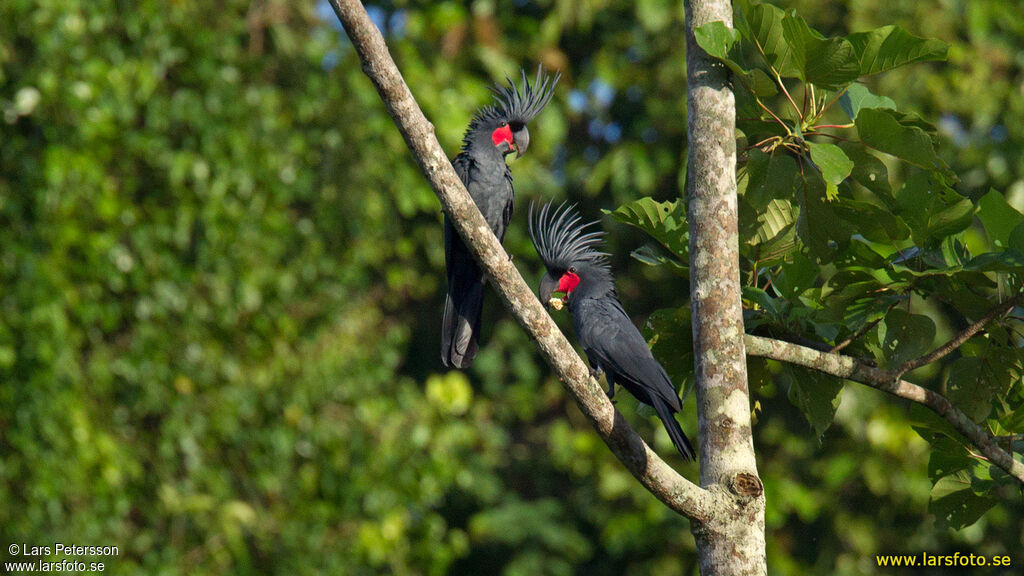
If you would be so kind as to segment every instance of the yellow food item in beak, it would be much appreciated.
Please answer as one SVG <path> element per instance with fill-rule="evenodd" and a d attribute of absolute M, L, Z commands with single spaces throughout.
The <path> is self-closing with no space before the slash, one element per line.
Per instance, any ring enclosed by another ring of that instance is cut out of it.
<path fill-rule="evenodd" d="M 561 298 L 553 297 L 548 301 L 549 306 L 555 309 L 560 311 L 563 307 L 563 301 Z"/>

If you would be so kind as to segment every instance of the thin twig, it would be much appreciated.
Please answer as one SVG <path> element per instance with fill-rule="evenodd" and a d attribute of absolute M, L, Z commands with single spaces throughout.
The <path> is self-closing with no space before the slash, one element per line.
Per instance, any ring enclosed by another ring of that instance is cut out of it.
<path fill-rule="evenodd" d="M 792 106 L 796 113 L 799 121 L 803 121 L 803 115 L 799 106 L 795 102 L 789 93 L 784 84 L 779 73 L 772 67 L 772 71 L 775 75 L 775 79 L 785 96 Z"/>
<path fill-rule="evenodd" d="M 1024 301 L 1024 292 L 999 304 L 980 319 L 955 336 L 944 345 L 921 357 L 907 361 L 896 369 L 895 374 L 899 377 L 918 368 L 936 361 L 944 357 L 961 346 L 965 342 L 979 332 L 989 323 L 1007 312 Z"/>

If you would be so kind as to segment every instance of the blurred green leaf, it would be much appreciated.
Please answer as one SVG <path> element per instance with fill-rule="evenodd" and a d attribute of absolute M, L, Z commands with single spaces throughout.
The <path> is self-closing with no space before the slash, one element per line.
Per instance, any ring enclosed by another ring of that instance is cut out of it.
<path fill-rule="evenodd" d="M 681 264 L 688 265 L 688 225 L 686 221 L 686 208 L 682 202 L 657 202 L 650 198 L 641 199 L 625 204 L 613 211 L 601 210 L 606 214 L 611 216 L 615 221 L 630 225 L 645 232 L 676 257 Z"/>
<path fill-rule="evenodd" d="M 894 25 L 889 25 L 869 31 L 851 34 L 846 38 L 853 47 L 860 65 L 860 75 L 869 75 L 882 72 L 915 62 L 945 60 L 949 46 L 939 40 L 919 38 L 907 32 L 901 27 Z"/>
<path fill-rule="evenodd" d="M 896 103 L 890 98 L 873 94 L 864 84 L 855 83 L 850 85 L 838 100 L 839 104 L 852 121 L 856 119 L 861 109 L 897 109 Z"/>
<path fill-rule="evenodd" d="M 827 185 L 826 194 L 830 199 L 838 196 L 838 185 L 849 176 L 854 166 L 852 162 L 838 146 L 830 143 L 823 143 L 807 142 L 811 158 L 820 171 Z"/>
<path fill-rule="evenodd" d="M 803 18 L 793 15 L 786 15 L 782 21 L 783 35 L 788 45 L 793 64 L 801 80 L 826 89 L 836 90 L 855 80 L 860 74 L 853 46 L 843 38 L 826 38 L 808 26 Z"/>
<path fill-rule="evenodd" d="M 929 352 L 935 339 L 935 325 L 932 319 L 924 315 L 912 314 L 898 308 L 892 308 L 885 317 L 884 323 L 885 333 L 883 347 L 889 365 L 894 367 Z"/>

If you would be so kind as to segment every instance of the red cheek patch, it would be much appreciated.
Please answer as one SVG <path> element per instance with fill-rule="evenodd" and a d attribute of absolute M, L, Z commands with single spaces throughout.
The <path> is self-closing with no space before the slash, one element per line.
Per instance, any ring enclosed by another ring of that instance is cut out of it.
<path fill-rule="evenodd" d="M 507 142 L 511 145 L 513 141 L 512 129 L 507 125 L 505 125 L 492 132 L 492 140 L 495 146 L 500 146 L 500 143 Z"/>
<path fill-rule="evenodd" d="M 560 278 L 557 291 L 567 294 L 576 288 L 580 282 L 579 278 L 575 273 L 568 272 Z"/>

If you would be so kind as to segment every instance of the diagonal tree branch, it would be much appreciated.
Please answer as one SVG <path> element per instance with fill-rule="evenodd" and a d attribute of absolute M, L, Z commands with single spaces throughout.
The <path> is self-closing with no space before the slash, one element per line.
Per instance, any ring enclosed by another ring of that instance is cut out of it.
<path fill-rule="evenodd" d="M 897 377 L 938 360 L 942 358 L 958 348 L 979 332 L 989 323 L 1024 302 L 1024 293 L 1021 293 L 999 304 L 980 319 L 952 338 L 949 342 L 929 353 L 919 358 L 910 360 L 900 366 L 896 370 Z"/>
<path fill-rule="evenodd" d="M 786 342 L 746 334 L 745 339 L 747 353 L 752 356 L 762 357 L 798 365 L 860 383 L 925 406 L 943 418 L 978 448 L 981 453 L 993 463 L 1024 484 L 1024 464 L 1014 459 L 1012 455 L 998 446 L 995 439 L 950 402 L 945 396 L 901 379 L 895 372 L 868 366 L 850 357 L 815 350 Z"/>
<path fill-rule="evenodd" d="M 373 82 L 393 119 L 456 229 L 476 258 L 506 307 L 537 344 L 544 358 L 555 371 L 579 407 L 614 454 L 650 493 L 677 512 L 700 523 L 725 512 L 731 504 L 717 493 L 703 489 L 678 474 L 651 450 L 614 408 L 597 381 L 589 377 L 589 370 L 544 309 L 512 263 L 459 179 L 434 134 L 434 127 L 424 116 L 389 53 L 383 38 L 358 0 L 331 0 L 331 4 L 357 51 L 364 71 Z"/>

